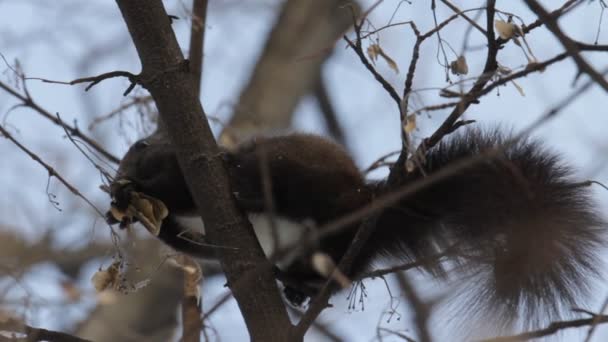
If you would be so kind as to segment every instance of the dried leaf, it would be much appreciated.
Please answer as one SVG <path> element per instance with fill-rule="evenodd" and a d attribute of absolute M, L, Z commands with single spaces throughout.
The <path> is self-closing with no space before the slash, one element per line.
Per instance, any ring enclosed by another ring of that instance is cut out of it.
<path fill-rule="evenodd" d="M 394 60 L 383 51 L 381 49 L 380 54 L 383 58 L 384 58 L 388 65 L 395 73 L 399 73 L 399 69 L 398 66 Z"/>
<path fill-rule="evenodd" d="M 367 51 L 368 55 L 374 64 L 375 66 L 375 62 L 378 58 L 378 56 L 382 57 L 386 62 L 389 67 L 390 68 L 397 73 L 399 73 L 399 69 L 397 64 L 390 56 L 386 54 L 380 46 L 379 44 L 373 44 L 368 47 Z"/>
<path fill-rule="evenodd" d="M 101 292 L 109 288 L 117 288 L 119 283 L 121 262 L 120 261 L 116 261 L 106 269 L 100 269 L 92 276 L 91 281 L 97 291 Z"/>
<path fill-rule="evenodd" d="M 163 202 L 153 197 L 137 192 L 135 192 L 132 197 L 132 201 L 131 205 L 136 209 L 135 216 L 146 228 L 152 235 L 158 236 L 163 219 L 167 217 L 168 213 L 168 209 Z"/>
<path fill-rule="evenodd" d="M 368 56 L 374 65 L 375 65 L 375 62 L 378 58 L 379 53 L 380 55 L 381 47 L 378 45 L 380 44 L 372 44 L 367 48 L 367 52 Z"/>
<path fill-rule="evenodd" d="M 525 69 L 528 70 L 533 68 L 537 68 L 539 64 L 538 62 L 532 61 L 527 64 Z M 538 69 L 541 73 L 545 71 L 545 69 L 546 68 L 542 67 Z"/>
<path fill-rule="evenodd" d="M 160 225 L 162 222 L 162 218 L 160 221 L 156 218 L 161 215 L 154 212 L 159 209 L 162 210 L 158 203 L 156 205 L 156 209 L 154 202 L 161 202 L 151 197 L 149 197 L 139 192 L 135 192 L 131 194 L 131 205 L 135 210 L 135 216 L 146 228 L 152 235 L 157 236 L 160 232 Z"/>
<path fill-rule="evenodd" d="M 406 118 L 406 121 L 404 126 L 404 130 L 406 133 L 410 133 L 416 129 L 416 115 L 414 114 L 410 115 L 409 114 Z"/>
<path fill-rule="evenodd" d="M 128 208 L 127 211 L 122 211 L 114 206 L 112 205 L 110 209 L 110 212 L 113 217 L 118 221 L 121 222 L 123 221 L 125 217 L 127 217 L 131 218 L 133 216 L 128 214 Z"/>
<path fill-rule="evenodd" d="M 495 27 L 500 37 L 501 38 L 505 40 L 511 39 L 511 38 L 516 36 L 521 30 L 515 24 L 501 20 L 496 20 L 495 23 Z"/>
<path fill-rule="evenodd" d="M 110 273 L 106 270 L 99 270 L 92 276 L 91 281 L 98 292 L 100 292 L 104 290 L 109 287 L 112 282 L 112 278 Z"/>
<path fill-rule="evenodd" d="M 168 210 L 163 202 L 151 196 L 138 192 L 132 192 L 131 197 L 131 201 L 125 211 L 122 211 L 114 206 L 110 207 L 110 212 L 115 219 L 123 223 L 126 217 L 131 221 L 135 218 L 140 221 L 151 234 L 158 236 L 163 219 L 168 216 Z"/>
<path fill-rule="evenodd" d="M 465 56 L 459 56 L 456 60 L 451 62 L 450 65 L 450 69 L 453 74 L 458 75 L 464 75 L 468 74 L 468 67 Z"/>

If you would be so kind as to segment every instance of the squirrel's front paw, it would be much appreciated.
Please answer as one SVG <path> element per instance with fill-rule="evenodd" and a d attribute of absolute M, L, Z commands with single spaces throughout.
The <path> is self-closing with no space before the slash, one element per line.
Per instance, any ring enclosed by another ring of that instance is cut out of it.
<path fill-rule="evenodd" d="M 122 211 L 126 210 L 131 202 L 131 195 L 136 189 L 135 184 L 131 181 L 127 179 L 118 179 L 113 182 L 110 187 L 110 194 L 112 198 L 112 206 L 117 208 Z"/>
<path fill-rule="evenodd" d="M 122 229 L 126 228 L 131 224 L 138 221 L 133 217 L 130 217 L 126 215 L 123 216 L 121 221 L 116 217 L 120 217 L 115 211 L 115 209 L 110 209 L 112 210 L 107 211 L 105 215 L 105 219 L 108 224 L 110 225 L 114 225 L 118 223 L 120 223 L 119 227 Z"/>
<path fill-rule="evenodd" d="M 132 181 L 125 179 L 116 179 L 110 186 L 110 194 L 112 199 L 111 208 L 106 214 L 106 222 L 111 225 L 120 223 L 120 228 L 125 228 L 130 224 L 136 222 L 135 218 L 125 214 L 131 203 L 132 198 L 132 194 L 135 190 L 135 185 Z"/>

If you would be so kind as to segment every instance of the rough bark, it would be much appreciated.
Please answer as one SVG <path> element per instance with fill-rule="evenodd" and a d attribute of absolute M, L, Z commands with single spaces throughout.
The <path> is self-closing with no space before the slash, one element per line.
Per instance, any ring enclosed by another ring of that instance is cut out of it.
<path fill-rule="evenodd" d="M 221 155 L 206 120 L 197 94 L 195 81 L 184 60 L 161 0 L 116 0 L 129 30 L 142 63 L 142 72 L 139 78 L 141 84 L 150 92 L 156 103 L 170 138 L 178 152 L 178 160 L 206 227 L 206 232 L 211 242 L 217 245 L 230 247 L 219 253 L 220 262 L 228 280 L 228 285 L 232 288 L 240 277 L 247 277 L 248 286 L 239 286 L 233 293 L 242 313 L 252 339 L 261 341 L 286 340 L 291 325 L 277 288 L 272 271 L 247 220 L 237 209 L 231 195 L 229 183 Z"/>

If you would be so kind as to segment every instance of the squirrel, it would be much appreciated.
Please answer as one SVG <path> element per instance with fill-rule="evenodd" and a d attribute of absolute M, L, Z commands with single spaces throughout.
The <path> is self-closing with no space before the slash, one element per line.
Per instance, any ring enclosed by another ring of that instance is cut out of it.
<path fill-rule="evenodd" d="M 477 128 L 466 128 L 443 139 L 439 144 L 425 152 L 418 167 L 399 178 L 399 184 L 391 184 L 387 181 L 367 181 L 352 159 L 342 147 L 327 139 L 316 135 L 302 134 L 258 138 L 222 153 L 237 203 L 246 213 L 262 213 L 266 210 L 260 162 L 266 162 L 276 214 L 294 221 L 312 221 L 317 227 L 358 210 L 400 186 L 412 184 L 453 164 L 500 146 L 500 152 L 428 185 L 379 212 L 373 232 L 354 262 L 349 276 L 353 279 L 369 270 L 373 261 L 387 257 L 405 262 L 425 261 L 420 263 L 422 270 L 441 278 L 448 272 L 464 279 L 465 309 L 478 315 L 484 311 L 506 322 L 524 314 L 525 319 L 560 316 L 562 308 L 577 307 L 589 292 L 589 280 L 598 275 L 601 262 L 597 254 L 604 241 L 604 223 L 596 211 L 588 189 L 574 181 L 572 170 L 563 163 L 558 156 L 531 139 L 512 140 L 498 130 L 484 131 Z M 213 253 L 196 242 L 179 237 L 188 229 L 176 218 L 186 215 L 196 215 L 196 208 L 180 169 L 174 149 L 167 140 L 152 136 L 134 143 L 122 160 L 116 178 L 131 181 L 127 190 L 115 181 L 111 191 L 115 205 L 124 205 L 128 191 L 136 190 L 159 199 L 168 207 L 169 215 L 162 223 L 158 237 L 176 250 L 200 257 L 210 257 Z M 324 279 L 312 268 L 309 255 L 293 261 L 283 271 L 291 281 L 285 284 L 284 293 L 287 300 L 298 306 L 315 293 L 314 284 Z M 337 263 L 347 250 L 361 222 L 358 221 L 319 241 L 317 247 Z"/>

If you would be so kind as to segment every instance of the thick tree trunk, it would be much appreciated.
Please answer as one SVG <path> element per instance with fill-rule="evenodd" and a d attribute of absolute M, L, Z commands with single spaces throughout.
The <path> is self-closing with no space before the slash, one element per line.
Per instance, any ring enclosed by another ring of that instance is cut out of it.
<path fill-rule="evenodd" d="M 247 220 L 237 209 L 231 194 L 227 175 L 224 168 L 222 157 L 207 123 L 200 103 L 194 78 L 188 69 L 171 27 L 169 18 L 160 0 L 117 0 L 118 4 L 134 42 L 142 63 L 142 71 L 139 81 L 153 96 L 172 142 L 177 149 L 179 162 L 206 226 L 206 232 L 211 242 L 217 245 L 228 247 L 219 254 L 221 264 L 242 313 L 252 339 L 258 341 L 287 340 L 291 325 L 274 279 L 272 269 L 267 261 Z M 235 286 L 241 282 L 246 282 L 244 286 Z"/>
<path fill-rule="evenodd" d="M 266 42 L 265 46 L 248 83 L 242 91 L 233 115 L 229 123 L 219 139 L 226 145 L 232 145 L 262 132 L 275 131 L 290 126 L 295 107 L 302 97 L 310 93 L 318 81 L 322 65 L 332 52 L 336 43 L 353 22 L 352 13 L 359 10 L 356 2 L 347 0 L 288 0 L 283 7 L 277 21 Z"/>

